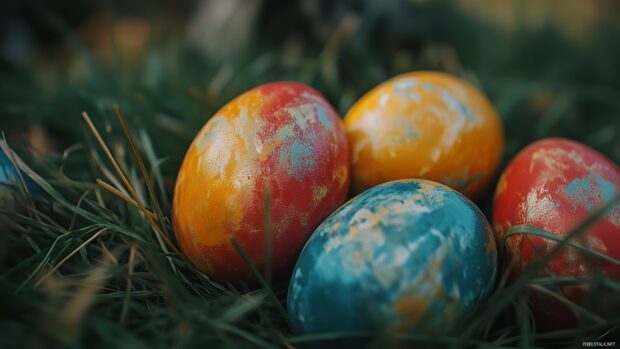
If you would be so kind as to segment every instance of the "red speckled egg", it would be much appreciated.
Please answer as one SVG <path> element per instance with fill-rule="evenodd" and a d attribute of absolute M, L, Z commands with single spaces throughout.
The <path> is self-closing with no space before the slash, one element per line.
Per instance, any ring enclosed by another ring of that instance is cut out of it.
<path fill-rule="evenodd" d="M 275 278 L 282 277 L 290 271 L 302 247 L 314 229 L 345 199 L 348 190 L 350 169 L 348 145 L 341 120 L 329 102 L 316 91 L 305 85 L 289 82 L 277 82 L 259 86 L 237 97 L 217 112 L 201 130 L 188 150 L 179 172 L 174 193 L 172 219 L 176 237 L 183 252 L 193 264 L 208 275 L 225 280 L 252 280 L 251 273 L 229 241 L 234 237 L 260 270 L 264 270 L 266 250 L 264 213 L 266 193 L 270 192 L 269 212 L 272 224 L 267 229 L 272 245 L 272 264 Z"/>
<path fill-rule="evenodd" d="M 493 223 L 499 244 L 506 231 L 513 225 L 526 224 L 543 229 L 561 238 L 570 232 L 578 224 L 595 210 L 611 200 L 620 190 L 620 170 L 612 161 L 585 145 L 565 139 L 546 139 L 534 143 L 522 150 L 510 163 L 501 176 L 496 190 L 493 213 Z M 541 273 L 546 276 L 551 275 L 570 277 L 590 277 L 601 274 L 620 281 L 620 266 L 580 251 L 572 247 L 564 247 L 552 257 Z M 620 261 L 620 206 L 615 206 L 574 241 Z M 549 239 L 532 235 L 513 235 L 506 240 L 505 248 L 508 261 L 512 263 L 512 275 L 517 277 L 537 259 L 553 250 L 557 243 Z M 531 298 L 532 310 L 539 326 L 545 329 L 554 329 L 575 327 L 579 319 L 573 311 L 556 300 L 536 291 Z M 565 298 L 583 306 L 588 300 L 588 289 L 583 284 L 556 288 Z"/>

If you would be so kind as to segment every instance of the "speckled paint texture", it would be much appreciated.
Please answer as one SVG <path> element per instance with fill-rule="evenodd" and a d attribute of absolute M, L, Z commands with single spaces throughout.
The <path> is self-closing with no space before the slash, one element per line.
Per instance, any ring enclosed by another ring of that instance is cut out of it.
<path fill-rule="evenodd" d="M 0 150 L 0 207 L 14 209 L 15 201 L 20 189 L 20 180 L 24 181 L 28 190 L 32 192 L 37 192 L 38 188 L 34 182 L 25 173 L 21 172 L 21 179 L 20 178 L 20 174 L 11 160 L 1 147 Z"/>
<path fill-rule="evenodd" d="M 374 88 L 354 104 L 345 117 L 345 127 L 351 147 L 353 171 L 352 182 L 354 191 L 359 192 L 374 185 L 395 179 L 414 178 L 430 179 L 458 189 L 471 198 L 476 198 L 488 185 L 498 167 L 504 149 L 504 138 L 501 123 L 493 106 L 478 90 L 463 80 L 447 74 L 436 72 L 415 72 L 398 76 Z"/>
<path fill-rule="evenodd" d="M 316 91 L 302 84 L 287 82 L 280 82 L 262 85 L 243 94 L 224 106 L 202 129 L 189 148 L 178 175 L 173 202 L 173 227 L 181 249 L 194 264 L 204 272 L 219 279 L 232 280 L 251 280 L 249 271 L 230 243 L 233 236 L 261 271 L 265 264 L 264 202 L 267 189 L 271 194 L 271 221 L 272 257 L 275 277 L 284 277 L 290 271 L 300 250 L 316 226 L 344 200 L 348 191 L 350 167 L 348 146 L 341 120 L 329 103 Z"/>
<path fill-rule="evenodd" d="M 303 334 L 355 330 L 394 333 L 405 332 L 444 333 L 454 324 L 472 314 L 494 287 L 497 266 L 495 241 L 489 224 L 475 205 L 461 194 L 443 185 L 425 180 L 399 180 L 373 187 L 354 198 L 337 210 L 318 227 L 304 248 L 294 270 L 288 293 L 288 312 L 297 330 Z"/>
<path fill-rule="evenodd" d="M 579 143 L 563 139 L 546 139 L 531 144 L 514 157 L 501 176 L 496 190 L 493 215 L 493 225 L 499 241 L 511 226 L 519 224 L 528 224 L 545 230 L 562 238 L 596 209 L 612 199 L 620 191 L 620 171 L 614 163 L 589 147 Z M 542 274 L 547 275 L 586 277 L 601 273 L 620 281 L 620 268 L 616 265 L 597 258 L 590 257 L 571 247 L 565 247 L 552 259 Z M 575 241 L 618 260 L 620 256 L 620 206 L 615 206 Z M 556 242 L 541 237 L 517 235 L 509 238 L 506 243 L 506 253 L 513 266 L 512 274 L 516 278 L 539 257 L 546 254 L 557 246 Z M 574 327 L 578 321 L 575 315 L 563 306 L 541 295 L 534 295 L 533 310 L 539 325 L 544 328 L 554 329 Z M 567 287 L 560 290 L 563 295 L 579 304 L 583 304 L 588 294 L 584 287 Z"/>
<path fill-rule="evenodd" d="M 13 190 L 18 183 L 18 179 L 17 174 L 12 163 L 4 151 L 0 147 L 0 207 L 6 207 L 12 203 L 14 194 Z"/>

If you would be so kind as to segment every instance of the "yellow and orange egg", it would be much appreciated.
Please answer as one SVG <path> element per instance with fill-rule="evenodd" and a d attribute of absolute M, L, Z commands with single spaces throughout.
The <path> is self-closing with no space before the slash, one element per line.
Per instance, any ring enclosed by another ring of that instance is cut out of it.
<path fill-rule="evenodd" d="M 441 72 L 414 72 L 398 76 L 379 85 L 367 93 L 354 104 L 345 117 L 345 127 L 352 153 L 352 184 L 354 192 L 360 192 L 375 185 L 396 179 L 417 178 L 433 180 L 455 188 L 471 198 L 477 198 L 490 182 L 500 162 L 504 146 L 504 137 L 500 120 L 493 106 L 483 94 L 470 84 L 459 78 Z"/>

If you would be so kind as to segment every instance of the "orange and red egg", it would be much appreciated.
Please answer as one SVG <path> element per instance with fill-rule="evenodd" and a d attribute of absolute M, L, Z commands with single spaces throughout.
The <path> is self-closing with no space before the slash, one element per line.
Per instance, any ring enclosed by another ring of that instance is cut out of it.
<path fill-rule="evenodd" d="M 290 82 L 277 82 L 259 86 L 244 93 L 227 104 L 210 119 L 192 142 L 179 171 L 173 201 L 173 227 L 182 251 L 197 268 L 218 279 L 231 280 L 252 280 L 249 270 L 230 242 L 233 237 L 262 272 L 266 262 L 266 233 L 270 234 L 274 275 L 281 278 L 290 271 L 303 245 L 320 222 L 342 203 L 348 192 L 350 170 L 348 145 L 341 120 L 329 102 L 315 90 L 302 84 Z M 269 193 L 269 214 L 272 224 L 266 228 L 264 220 L 267 194 Z"/>

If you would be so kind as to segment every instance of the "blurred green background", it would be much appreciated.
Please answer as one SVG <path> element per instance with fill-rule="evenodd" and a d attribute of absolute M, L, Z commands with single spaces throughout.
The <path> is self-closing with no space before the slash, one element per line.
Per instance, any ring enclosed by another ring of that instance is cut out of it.
<path fill-rule="evenodd" d="M 2 2 L 2 56 L 0 86 L 0 117 L 2 128 L 12 144 L 28 146 L 37 155 L 50 155 L 82 140 L 83 127 L 79 126 L 81 110 L 95 117 L 108 118 L 111 104 L 118 102 L 136 127 L 153 132 L 158 152 L 169 158 L 170 171 L 178 165 L 189 142 L 205 120 L 227 101 L 252 86 L 272 80 L 296 80 L 315 86 L 344 114 L 356 98 L 380 82 L 402 72 L 424 69 L 442 70 L 462 76 L 480 87 L 491 98 L 502 117 L 508 138 L 508 157 L 532 140 L 547 136 L 564 136 L 586 142 L 618 162 L 620 158 L 620 68 L 620 3 L 612 0 L 569 0 L 447 1 L 401 0 L 279 1 L 243 0 L 221 1 L 73 1 L 24 1 Z"/>

